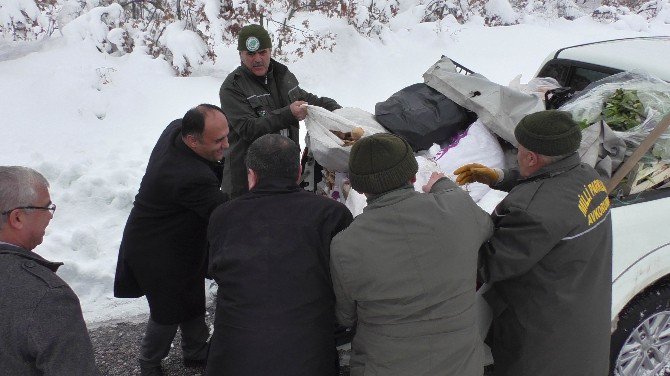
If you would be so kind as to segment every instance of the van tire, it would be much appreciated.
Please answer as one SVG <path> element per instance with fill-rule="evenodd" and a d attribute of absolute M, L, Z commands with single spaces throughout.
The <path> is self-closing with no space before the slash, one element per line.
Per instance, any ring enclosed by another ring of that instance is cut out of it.
<path fill-rule="evenodd" d="M 610 375 L 617 376 L 631 376 L 656 375 L 658 371 L 670 364 L 670 284 L 664 284 L 650 288 L 639 295 L 623 309 L 619 316 L 616 330 L 612 333 L 610 351 Z M 658 337 L 663 331 L 667 333 L 663 336 Z M 644 365 L 640 362 L 644 360 Z M 657 371 L 652 373 L 652 369 Z"/>

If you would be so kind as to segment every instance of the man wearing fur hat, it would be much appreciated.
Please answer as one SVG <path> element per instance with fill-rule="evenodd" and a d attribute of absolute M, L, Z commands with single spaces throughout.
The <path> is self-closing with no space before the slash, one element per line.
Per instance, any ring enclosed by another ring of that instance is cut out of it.
<path fill-rule="evenodd" d="M 481 182 L 509 192 L 492 215 L 496 230 L 492 238 L 480 251 L 483 278 L 493 287 L 484 296 L 493 309 L 494 317 L 489 337 L 494 359 L 495 375 L 532 376 L 607 375 L 608 369 L 610 328 L 612 231 L 608 197 L 605 186 L 594 169 L 581 163 L 577 152 L 581 138 L 580 128 L 569 113 L 551 110 L 526 115 L 515 128 L 515 136 L 519 144 L 518 169 L 499 171 L 476 164 L 466 165 L 456 170 L 458 184 Z"/>
<path fill-rule="evenodd" d="M 271 133 L 279 133 L 292 139 L 295 143 L 299 145 L 299 121 L 304 120 L 307 114 L 305 104 L 320 106 L 332 111 L 341 107 L 335 100 L 325 97 L 318 97 L 300 88 L 298 81 L 286 66 L 271 58 L 272 46 L 270 35 L 261 25 L 252 24 L 241 28 L 238 37 L 238 48 L 241 65 L 227 76 L 220 89 L 221 107 L 229 119 L 231 131 L 229 136 L 230 148 L 226 154 L 222 189 L 234 198 L 248 191 L 247 175 L 244 160 L 249 145 L 260 136 Z"/>
<path fill-rule="evenodd" d="M 462 189 L 441 174 L 433 174 L 422 194 L 412 189 L 418 166 L 409 144 L 400 137 L 390 134 L 376 134 L 357 141 L 352 148 L 349 161 L 349 176 L 352 188 L 367 195 L 367 206 L 348 228 L 335 237 L 331 245 L 331 272 L 336 299 L 336 315 L 341 324 L 356 327 L 350 363 L 352 376 L 368 375 L 443 375 L 480 376 L 483 372 L 482 347 L 476 324 L 475 299 L 477 251 L 492 234 L 493 228 L 489 215 L 480 209 Z"/>

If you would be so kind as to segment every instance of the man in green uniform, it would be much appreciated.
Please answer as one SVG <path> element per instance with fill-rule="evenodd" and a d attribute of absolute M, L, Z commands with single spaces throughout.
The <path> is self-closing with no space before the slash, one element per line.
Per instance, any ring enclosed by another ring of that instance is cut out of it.
<path fill-rule="evenodd" d="M 269 34 L 261 25 L 252 24 L 241 28 L 238 37 L 238 49 L 241 61 L 241 65 L 227 76 L 220 89 L 221 107 L 227 115 L 231 129 L 229 137 L 230 147 L 225 159 L 222 189 L 234 198 L 248 191 L 247 173 L 244 161 L 249 145 L 260 136 L 271 133 L 279 133 L 292 139 L 295 143 L 299 145 L 299 121 L 304 120 L 307 114 L 306 104 L 316 105 L 332 111 L 341 107 L 335 100 L 325 97 L 318 97 L 300 88 L 298 81 L 286 66 L 271 58 L 272 44 Z"/>
<path fill-rule="evenodd" d="M 567 112 L 551 110 L 526 115 L 515 128 L 515 136 L 519 144 L 518 169 L 499 171 L 477 164 L 466 165 L 456 170 L 457 182 L 461 184 L 477 181 L 510 192 L 491 215 L 495 226 L 494 236 L 480 249 L 480 262 L 491 288 L 484 296 L 493 309 L 494 317 L 489 339 L 493 355 L 496 376 L 579 376 L 608 374 L 611 294 L 612 230 L 608 196 L 605 186 L 593 168 L 581 162 L 577 152 L 581 138 L 580 127 Z"/>

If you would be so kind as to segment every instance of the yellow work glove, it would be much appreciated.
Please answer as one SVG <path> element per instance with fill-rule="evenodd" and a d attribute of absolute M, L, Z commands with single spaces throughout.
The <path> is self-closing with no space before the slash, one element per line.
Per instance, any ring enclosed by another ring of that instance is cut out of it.
<path fill-rule="evenodd" d="M 500 177 L 497 171 L 478 163 L 471 163 L 460 167 L 452 173 L 457 176 L 456 181 L 459 185 L 462 185 L 474 182 L 479 182 L 490 186 L 496 184 Z"/>

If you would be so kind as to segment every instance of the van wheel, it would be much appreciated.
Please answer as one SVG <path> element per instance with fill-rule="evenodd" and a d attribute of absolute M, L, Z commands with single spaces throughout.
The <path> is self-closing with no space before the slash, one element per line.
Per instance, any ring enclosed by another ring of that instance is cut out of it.
<path fill-rule="evenodd" d="M 670 285 L 662 285 L 653 288 L 636 297 L 632 304 L 625 308 L 620 315 L 616 331 L 611 335 L 611 374 L 615 376 L 659 376 L 670 375 Z"/>

